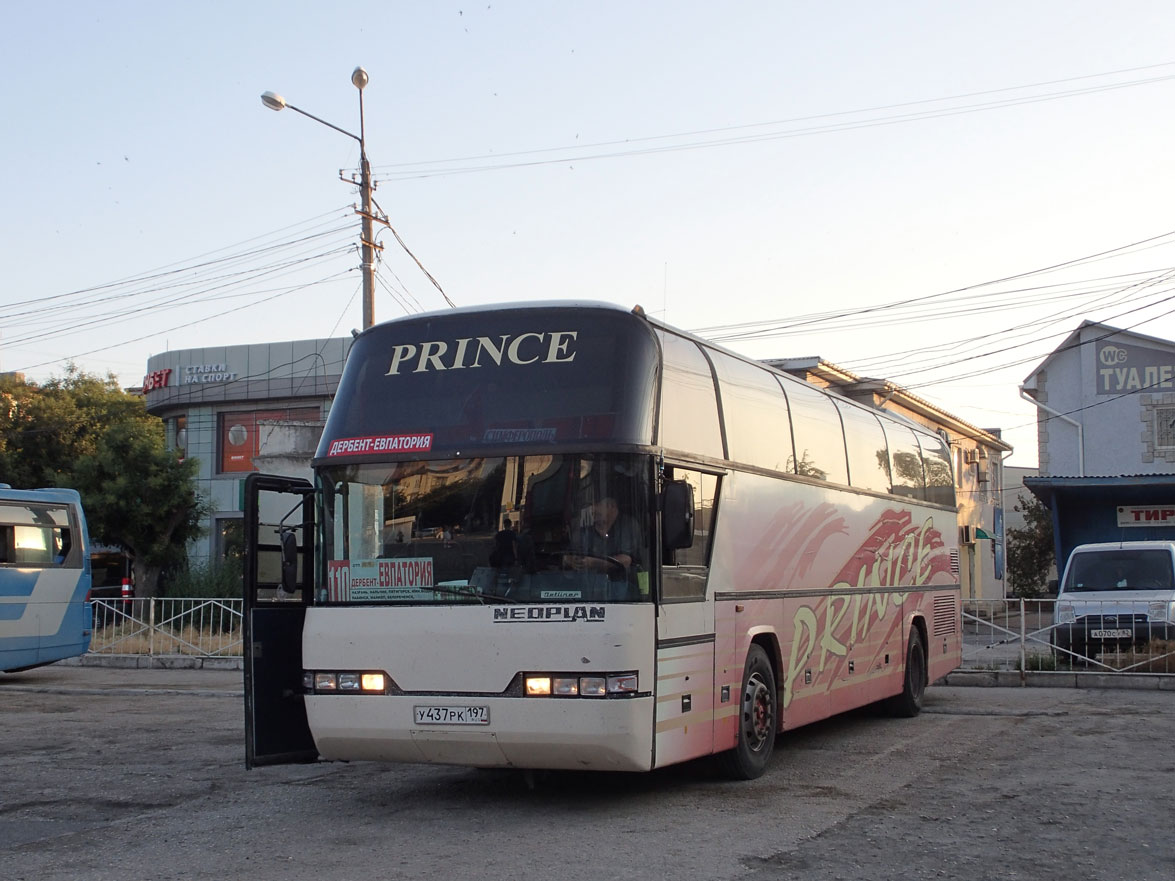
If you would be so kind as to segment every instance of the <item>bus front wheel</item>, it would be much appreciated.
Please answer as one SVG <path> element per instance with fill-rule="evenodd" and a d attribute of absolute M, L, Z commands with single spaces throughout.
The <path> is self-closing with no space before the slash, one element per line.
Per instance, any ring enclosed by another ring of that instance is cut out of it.
<path fill-rule="evenodd" d="M 737 740 L 735 748 L 719 756 L 724 770 L 731 778 L 748 780 L 761 776 L 773 751 L 778 721 L 776 684 L 774 673 L 766 653 L 759 645 L 751 644 L 744 670 L 739 710 Z"/>
<path fill-rule="evenodd" d="M 912 626 L 910 633 L 908 644 L 903 682 L 903 691 L 886 702 L 885 707 L 891 715 L 910 718 L 918 715 L 921 709 L 927 681 L 927 661 L 926 652 L 919 630 Z"/>

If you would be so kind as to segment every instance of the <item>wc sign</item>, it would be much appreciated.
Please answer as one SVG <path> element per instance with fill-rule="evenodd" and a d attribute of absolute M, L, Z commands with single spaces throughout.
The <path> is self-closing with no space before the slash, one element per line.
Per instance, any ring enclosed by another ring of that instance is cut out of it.
<path fill-rule="evenodd" d="M 1151 527 L 1171 525 L 1175 527 L 1175 504 L 1170 505 L 1138 506 L 1117 506 L 1118 527 Z"/>

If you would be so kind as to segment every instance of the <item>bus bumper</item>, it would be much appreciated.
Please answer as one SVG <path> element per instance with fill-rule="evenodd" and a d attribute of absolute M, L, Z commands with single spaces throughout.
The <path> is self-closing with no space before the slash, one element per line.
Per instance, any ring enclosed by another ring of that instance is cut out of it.
<path fill-rule="evenodd" d="M 305 696 L 308 722 L 319 753 L 326 759 L 451 764 L 468 766 L 617 771 L 647 771 L 653 767 L 653 696 L 615 699 L 492 697 L 448 697 L 332 694 Z M 417 708 L 464 708 L 465 704 L 487 710 L 489 721 L 481 724 L 419 724 Z"/>

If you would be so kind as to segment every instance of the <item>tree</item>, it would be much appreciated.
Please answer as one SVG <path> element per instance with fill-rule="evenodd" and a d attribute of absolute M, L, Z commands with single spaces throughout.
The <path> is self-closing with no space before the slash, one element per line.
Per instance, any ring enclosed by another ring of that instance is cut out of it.
<path fill-rule="evenodd" d="M 162 422 L 146 412 L 144 401 L 121 390 L 112 376 L 101 379 L 70 366 L 65 377 L 37 385 L 12 376 L 0 377 L 0 480 L 19 488 L 50 486 L 72 487 L 80 491 L 92 539 L 97 543 L 120 547 L 132 557 L 138 595 L 155 595 L 161 570 L 184 560 L 186 543 L 196 537 L 205 508 L 195 489 L 195 461 L 182 461 L 166 449 Z"/>
<path fill-rule="evenodd" d="M 132 558 L 137 596 L 156 596 L 161 570 L 182 564 L 186 557 L 186 543 L 200 535 L 200 521 L 206 511 L 195 490 L 195 460 L 181 460 L 166 448 L 162 423 L 150 424 L 127 422 L 113 424 L 100 438 L 95 453 L 81 457 L 74 468 L 75 487 L 81 492 L 92 532 L 105 543 L 121 546 Z"/>
<path fill-rule="evenodd" d="M 0 378 L 0 472 L 4 481 L 22 488 L 69 485 L 68 477 L 78 457 L 94 452 L 99 436 L 112 424 L 129 421 L 145 423 L 159 422 L 146 412 L 142 399 L 125 394 L 110 375 L 103 379 L 80 371 L 70 365 L 64 378 L 55 378 L 39 386 L 11 375 Z"/>
<path fill-rule="evenodd" d="M 1020 495 L 1014 510 L 1024 515 L 1026 526 L 1008 529 L 1007 548 L 1007 564 L 1009 580 L 1014 595 L 1022 597 L 1034 597 L 1042 595 L 1047 589 L 1048 575 L 1055 558 L 1051 513 L 1037 498 Z"/>

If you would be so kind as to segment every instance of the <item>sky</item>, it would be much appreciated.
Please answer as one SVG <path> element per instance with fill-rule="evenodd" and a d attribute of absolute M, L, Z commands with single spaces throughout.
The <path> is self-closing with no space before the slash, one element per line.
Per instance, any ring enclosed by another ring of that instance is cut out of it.
<path fill-rule="evenodd" d="M 42 3 L 0 0 L 0 368 L 41 382 L 76 368 L 138 386 L 151 356 L 169 350 L 345 335 L 362 324 L 356 187 L 339 179 L 358 172 L 358 141 L 289 110 L 274 114 L 259 101 L 264 90 L 350 133 L 359 134 L 359 94 L 349 79 L 357 64 L 368 71 L 362 127 L 384 227 L 374 306 L 377 322 L 423 311 L 514 301 L 589 299 L 632 306 L 754 358 L 819 356 L 862 376 L 888 378 L 972 424 L 1002 431 L 1016 466 L 1036 465 L 1036 412 L 1018 394 L 1019 383 L 1084 319 L 1174 340 L 1175 180 L 1169 169 L 1175 138 L 1175 5 L 1166 0 L 965 2 L 539 2 L 368 2 Z"/>

